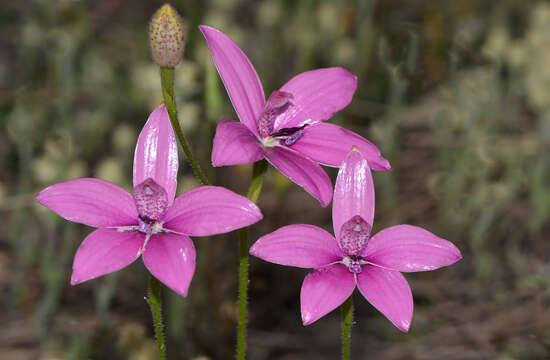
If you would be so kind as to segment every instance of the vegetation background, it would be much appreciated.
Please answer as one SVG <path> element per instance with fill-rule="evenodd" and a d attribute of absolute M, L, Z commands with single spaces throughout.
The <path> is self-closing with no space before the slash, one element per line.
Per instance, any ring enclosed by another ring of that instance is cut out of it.
<path fill-rule="evenodd" d="M 214 129 L 219 119 L 236 117 L 196 25 L 207 24 L 225 31 L 242 47 L 256 67 L 268 95 L 297 73 L 320 67 L 343 66 L 359 76 L 359 87 L 352 104 L 331 119 L 376 142 L 395 169 L 392 173 L 375 173 L 377 208 L 374 231 L 398 223 L 420 225 L 457 244 L 465 258 L 452 267 L 433 272 L 407 275 L 415 298 L 415 311 L 410 334 L 402 334 L 356 292 L 352 350 L 354 359 L 550 359 L 550 101 L 550 3 L 542 1 L 320 0 L 173 0 L 173 4 L 185 18 L 189 29 L 185 60 L 176 69 L 176 91 L 182 125 L 212 182 L 245 194 L 252 167 L 211 168 L 209 159 Z M 159 74 L 148 53 L 147 22 L 162 1 L 134 2 L 118 0 L 75 1 L 24 0 L 4 1 L 0 9 L 0 319 L 0 358 L 5 360 L 34 359 L 155 359 L 156 354 L 149 311 L 144 299 L 148 275 L 140 261 L 119 272 L 75 287 L 68 285 L 74 252 L 91 228 L 67 222 L 33 201 L 35 194 L 52 183 L 85 176 L 103 178 L 130 189 L 133 146 L 149 112 L 161 102 Z M 164 291 L 169 357 L 173 359 L 232 359 L 236 332 L 237 236 L 233 234 L 195 239 L 199 264 L 187 298 Z M 249 358 L 254 360 L 337 359 L 340 351 L 340 315 L 337 310 L 309 327 L 302 326 L 299 313 L 299 290 L 306 271 L 274 265 L 252 258 L 250 290 Z M 251 240 L 288 223 L 309 223 L 331 229 L 330 208 L 321 208 L 313 198 L 271 168 L 259 203 L 266 218 L 251 229 Z M 180 192 L 199 184 L 186 163 L 179 170 Z"/>

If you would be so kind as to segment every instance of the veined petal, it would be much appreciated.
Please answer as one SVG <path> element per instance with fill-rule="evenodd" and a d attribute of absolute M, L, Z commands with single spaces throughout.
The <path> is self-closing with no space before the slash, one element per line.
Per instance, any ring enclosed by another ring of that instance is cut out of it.
<path fill-rule="evenodd" d="M 347 106 L 351 101 L 357 86 L 357 77 L 350 72 L 342 68 L 336 67 L 309 71 L 299 74 L 286 83 L 280 90 L 289 93 L 293 95 L 292 105 L 282 114 L 275 120 L 274 131 L 278 131 L 283 128 L 298 127 L 306 123 L 314 123 L 328 119 L 336 112 Z"/>
<path fill-rule="evenodd" d="M 322 206 L 326 206 L 330 203 L 332 195 L 332 184 L 330 179 L 324 170 L 316 163 L 309 159 L 287 149 L 279 147 L 273 147 L 266 150 L 266 158 L 272 165 L 291 180 L 303 188 L 320 202 Z"/>
<path fill-rule="evenodd" d="M 145 240 L 145 235 L 136 231 L 130 231 L 120 232 L 115 229 L 97 229 L 86 237 L 78 249 L 73 262 L 73 270 L 70 284 L 75 285 L 83 282 L 118 270 L 130 264 L 139 257 L 139 251 Z"/>
<path fill-rule="evenodd" d="M 326 231 L 313 225 L 298 224 L 283 227 L 269 234 L 263 236 L 254 243 L 250 250 L 250 254 L 270 262 L 282 265 L 292 266 L 306 268 L 318 268 L 340 260 L 343 257 L 334 237 Z"/>
<path fill-rule="evenodd" d="M 353 217 L 358 215 L 370 225 L 374 224 L 373 223 L 375 198 L 374 191 L 374 186 L 371 172 L 368 163 L 359 151 L 354 149 L 346 157 L 339 171 L 336 181 L 332 214 L 334 231 L 337 239 L 339 239 L 342 225 Z"/>
<path fill-rule="evenodd" d="M 402 274 L 394 270 L 383 269 L 375 266 L 363 266 L 363 271 L 357 275 L 357 284 L 362 295 L 379 311 L 397 327 L 402 331 L 408 332 L 411 323 L 413 312 L 413 300 L 411 290 L 406 280 Z"/>
<path fill-rule="evenodd" d="M 408 225 L 398 225 L 383 230 L 373 236 L 364 251 L 364 256 L 366 260 L 380 266 L 404 272 L 428 271 L 453 264 L 462 258 L 460 251 L 450 242 L 437 236 L 430 232 L 419 227 Z"/>
<path fill-rule="evenodd" d="M 246 126 L 239 122 L 228 120 L 222 120 L 218 124 L 213 142 L 212 157 L 212 165 L 216 167 L 221 166 L 241 164 L 252 163 L 263 159 L 264 154 L 257 138 Z"/>
<path fill-rule="evenodd" d="M 226 34 L 212 27 L 201 25 L 199 27 L 205 38 L 210 49 L 214 63 L 223 82 L 240 121 L 247 126 L 256 136 L 258 132 L 257 126 L 257 122 L 265 104 L 265 97 L 261 82 L 253 66 L 250 61 L 244 53 Z"/>
<path fill-rule="evenodd" d="M 140 184 L 150 178 L 165 189 L 167 194 L 169 203 L 173 201 L 177 185 L 178 157 L 178 151 L 174 133 L 165 106 L 162 105 L 152 112 L 140 134 L 135 148 L 133 172 L 133 183 L 134 187 Z"/>
<path fill-rule="evenodd" d="M 333 124 L 325 123 L 319 123 L 314 125 L 306 127 L 302 132 L 302 137 L 292 147 L 295 151 L 299 152 L 324 165 L 335 167 L 340 167 L 344 159 L 353 146 L 357 147 L 366 159 L 373 170 L 383 171 L 392 170 L 388 160 L 382 157 L 380 151 L 376 146 L 366 139 L 355 133 Z"/>
<path fill-rule="evenodd" d="M 300 297 L 301 303 L 301 313 L 303 324 L 308 325 L 316 321 L 342 304 L 352 293 L 355 287 L 354 275 L 348 271 L 346 267 L 340 264 L 337 264 L 317 269 L 306 276 L 302 285 Z"/>
<path fill-rule="evenodd" d="M 49 186 L 37 195 L 36 200 L 41 204 L 68 220 L 96 227 L 119 226 L 136 225 L 138 214 L 131 195 L 123 189 L 107 181 L 91 178 L 80 178 Z"/>
<path fill-rule="evenodd" d="M 196 254 L 194 246 L 190 238 L 183 235 L 168 233 L 161 233 L 152 235 L 143 254 L 143 260 L 150 273 L 167 286 L 177 293 L 183 296 L 187 296 L 188 288 L 191 282 L 195 268 L 195 260 Z"/>
<path fill-rule="evenodd" d="M 260 210 L 253 202 L 246 198 L 222 187 L 210 186 L 202 186 L 191 190 L 183 194 L 177 198 L 172 206 L 167 209 L 164 218 L 164 227 L 168 229 L 192 236 L 206 236 L 229 232 L 252 224 L 262 219 L 263 216 Z"/>

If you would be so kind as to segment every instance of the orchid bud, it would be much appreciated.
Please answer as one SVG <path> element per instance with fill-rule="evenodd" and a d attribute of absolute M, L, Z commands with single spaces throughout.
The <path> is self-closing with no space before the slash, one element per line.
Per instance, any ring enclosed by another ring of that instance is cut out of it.
<path fill-rule="evenodd" d="M 161 67 L 174 67 L 182 60 L 185 43 L 185 29 L 182 17 L 177 12 L 171 5 L 165 4 L 154 13 L 149 26 L 149 39 L 151 52 L 154 62 Z"/>

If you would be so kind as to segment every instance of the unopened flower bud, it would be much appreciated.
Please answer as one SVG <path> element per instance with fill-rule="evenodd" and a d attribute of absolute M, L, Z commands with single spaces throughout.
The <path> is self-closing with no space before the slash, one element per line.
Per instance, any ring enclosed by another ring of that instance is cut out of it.
<path fill-rule="evenodd" d="M 151 20 L 149 27 L 149 39 L 151 52 L 154 62 L 161 67 L 174 67 L 182 60 L 185 43 L 185 29 L 183 19 L 171 5 L 165 4 L 155 12 Z"/>

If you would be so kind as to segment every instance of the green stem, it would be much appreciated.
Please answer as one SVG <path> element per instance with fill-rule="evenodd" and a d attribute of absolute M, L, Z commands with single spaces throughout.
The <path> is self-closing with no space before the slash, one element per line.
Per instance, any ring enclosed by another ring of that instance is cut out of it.
<path fill-rule="evenodd" d="M 353 306 L 352 295 L 343 303 L 341 307 L 342 311 L 342 360 L 349 360 L 350 356 L 350 351 L 351 329 L 353 321 Z"/>
<path fill-rule="evenodd" d="M 163 360 L 166 359 L 166 350 L 164 341 L 163 326 L 161 306 L 161 282 L 152 275 L 150 275 L 149 280 L 149 290 L 148 297 L 145 299 L 150 306 L 152 314 L 156 338 L 158 349 L 159 360 Z"/>
<path fill-rule="evenodd" d="M 199 178 L 203 185 L 208 185 L 208 180 L 198 164 L 195 160 L 181 129 L 177 116 L 177 111 L 174 93 L 174 68 L 164 67 L 161 70 L 161 83 L 163 96 L 166 107 L 172 126 L 180 144 L 195 173 Z"/>
<path fill-rule="evenodd" d="M 244 360 L 246 352 L 246 341 L 247 321 L 248 317 L 247 310 L 247 299 L 249 275 L 248 269 L 249 265 L 249 256 L 248 227 L 239 230 L 239 290 L 238 297 L 239 309 L 238 324 L 237 347 L 237 360 Z M 263 178 L 267 169 L 267 160 L 262 160 L 254 164 L 252 178 L 248 194 L 248 198 L 255 203 L 257 202 L 260 194 L 263 182 Z"/>

